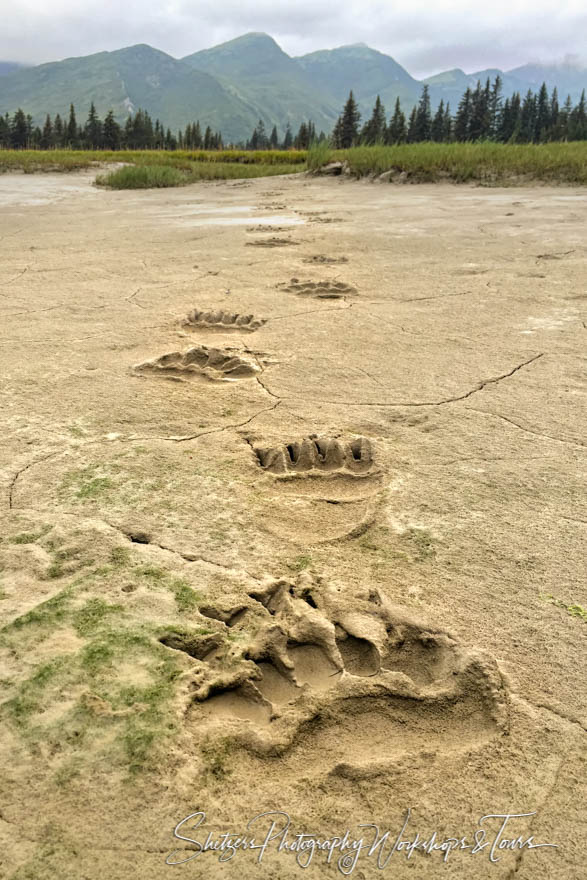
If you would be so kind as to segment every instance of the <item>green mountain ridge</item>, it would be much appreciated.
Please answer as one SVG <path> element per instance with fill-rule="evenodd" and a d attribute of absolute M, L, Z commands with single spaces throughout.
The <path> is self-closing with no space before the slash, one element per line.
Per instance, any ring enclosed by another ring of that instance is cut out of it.
<path fill-rule="evenodd" d="M 16 66 L 14 62 L 0 62 L 0 113 L 14 113 L 19 107 L 32 115 L 35 123 L 42 126 L 45 113 L 67 115 L 70 102 L 74 102 L 79 122 L 85 121 L 92 100 L 101 118 L 112 108 L 119 122 L 141 107 L 174 131 L 197 119 L 203 125 L 222 132 L 225 142 L 247 141 L 259 118 L 263 119 L 267 132 L 275 125 L 281 138 L 288 122 L 295 133 L 301 122 L 312 118 L 317 131 L 331 131 L 352 88 L 364 121 L 369 117 L 377 95 L 381 97 L 389 117 L 398 96 L 406 114 L 419 99 L 423 83 L 428 83 L 433 107 L 441 100 L 450 101 L 453 112 L 466 88 L 499 74 L 504 81 L 504 97 L 515 91 L 537 90 L 545 79 L 550 90 L 557 85 L 561 103 L 569 92 L 575 103 L 587 81 L 587 70 L 574 65 L 524 65 L 505 73 L 495 68 L 468 74 L 457 68 L 418 81 L 391 57 L 360 43 L 290 58 L 267 33 L 250 33 L 214 47 L 193 53 L 180 60 L 145 44 L 30 67 Z"/>
<path fill-rule="evenodd" d="M 74 103 L 79 121 L 84 121 L 92 100 L 102 118 L 111 108 L 120 122 L 140 107 L 174 129 L 198 118 L 202 123 L 222 132 L 226 139 L 237 139 L 253 128 L 257 118 L 248 106 L 213 77 L 144 44 L 118 50 L 46 64 L 7 74 L 2 80 L 0 90 L 0 111 L 14 112 L 19 106 L 32 115 L 37 124 L 42 124 L 45 113 L 68 113 L 70 101 Z"/>
<path fill-rule="evenodd" d="M 0 61 L 0 76 L 6 75 L 15 71 L 21 69 L 26 66 L 16 62 Z"/>
<path fill-rule="evenodd" d="M 331 131 L 340 110 L 337 101 L 312 80 L 296 61 L 285 53 L 269 35 L 258 33 L 250 33 L 215 47 L 197 52 L 182 59 L 185 64 L 214 76 L 254 110 L 257 118 L 262 118 L 269 129 L 275 124 L 282 133 L 288 123 L 296 129 L 303 120 L 312 119 L 318 130 Z"/>
<path fill-rule="evenodd" d="M 299 65 L 309 74 L 313 81 L 324 84 L 336 102 L 336 106 L 340 108 L 352 89 L 363 117 L 370 115 L 378 93 L 389 113 L 393 109 L 393 105 L 398 96 L 408 110 L 417 101 L 421 90 L 421 84 L 391 57 L 370 48 L 362 43 L 329 50 L 321 50 L 295 59 Z"/>

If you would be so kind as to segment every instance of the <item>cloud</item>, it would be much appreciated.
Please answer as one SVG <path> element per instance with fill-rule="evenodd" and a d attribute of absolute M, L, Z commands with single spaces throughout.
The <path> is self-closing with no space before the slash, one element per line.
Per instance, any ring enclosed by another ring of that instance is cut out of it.
<path fill-rule="evenodd" d="M 465 0 L 442 0 L 434 9 L 428 0 L 397 0 L 392 5 L 384 0 L 352 0 L 335 8 L 325 0 L 293 0 L 277 3 L 273 0 L 257 0 L 253 3 L 236 0 L 128 0 L 122 4 L 119 0 L 51 0 L 3 0 L 2 27 L 0 31 L 0 59 L 38 63 L 146 42 L 178 58 L 254 30 L 271 34 L 286 52 L 293 55 L 360 41 L 393 56 L 415 76 L 424 76 L 447 68 L 460 67 L 468 72 L 489 67 L 509 68 L 529 62 L 557 62 L 567 55 L 575 56 L 575 64 L 587 64 L 584 42 L 587 20 L 583 0 L 569 0 L 556 6 L 548 0 L 497 0 L 484 6 Z"/>

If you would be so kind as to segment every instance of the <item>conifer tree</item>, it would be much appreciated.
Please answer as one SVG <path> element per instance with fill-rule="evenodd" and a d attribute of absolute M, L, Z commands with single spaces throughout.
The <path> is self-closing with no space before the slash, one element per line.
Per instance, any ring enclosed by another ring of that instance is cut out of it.
<path fill-rule="evenodd" d="M 209 150 L 212 149 L 212 139 L 213 135 L 210 126 L 207 126 L 205 132 L 204 137 L 204 141 L 203 145 L 205 150 Z"/>
<path fill-rule="evenodd" d="M 453 121 L 451 115 L 450 107 L 450 103 L 447 102 L 445 110 L 444 118 L 443 135 L 443 140 L 448 143 L 452 141 L 453 137 Z"/>
<path fill-rule="evenodd" d="M 65 133 L 65 137 L 67 144 L 70 148 L 75 148 L 78 144 L 78 131 L 74 106 L 72 102 L 70 106 L 69 118 Z"/>
<path fill-rule="evenodd" d="M 119 150 L 121 143 L 121 129 L 114 117 L 112 108 L 107 114 L 104 120 L 102 137 L 104 148 L 110 150 Z"/>
<path fill-rule="evenodd" d="M 469 135 L 471 115 L 471 100 L 472 96 L 470 88 L 467 88 L 460 102 L 458 107 L 454 125 L 454 132 L 456 141 L 460 142 L 464 142 L 469 139 Z"/>
<path fill-rule="evenodd" d="M 551 128 L 550 139 L 556 141 L 561 140 L 560 131 L 560 110 L 558 96 L 558 91 L 555 85 L 552 93 L 550 105 Z"/>
<path fill-rule="evenodd" d="M 340 149 L 342 142 L 342 116 L 339 116 L 331 134 L 331 144 L 334 149 Z"/>
<path fill-rule="evenodd" d="M 415 121 L 414 140 L 417 142 L 429 141 L 431 139 L 432 123 L 431 107 L 429 91 L 429 87 L 426 83 L 423 87 L 422 92 L 418 106 Z"/>
<path fill-rule="evenodd" d="M 587 139 L 587 106 L 585 89 L 583 89 L 580 99 L 577 105 L 572 111 L 570 115 L 569 126 L 569 140 L 583 140 Z"/>
<path fill-rule="evenodd" d="M 359 136 L 359 131 L 358 127 L 361 115 L 358 109 L 352 90 L 351 90 L 343 111 L 342 117 L 340 137 L 340 147 L 346 149 L 350 148 L 358 142 Z"/>
<path fill-rule="evenodd" d="M 431 140 L 437 142 L 443 142 L 445 139 L 445 108 L 443 99 L 441 99 L 436 113 L 433 118 L 431 130 Z"/>
<path fill-rule="evenodd" d="M 310 139 L 310 134 L 308 126 L 305 122 L 302 122 L 299 129 L 297 134 L 294 140 L 294 145 L 295 149 L 306 149 L 309 147 Z"/>
<path fill-rule="evenodd" d="M 507 141 L 510 143 L 516 143 L 519 141 L 522 121 L 522 105 L 520 93 L 516 92 L 512 97 L 510 104 L 511 112 L 511 133 Z"/>
<path fill-rule="evenodd" d="M 489 127 L 488 136 L 493 139 L 497 139 L 498 131 L 502 108 L 502 99 L 501 94 L 503 85 L 501 77 L 497 74 L 490 92 L 488 109 L 489 117 Z"/>
<path fill-rule="evenodd" d="M 520 124 L 520 132 L 519 139 L 525 143 L 531 143 L 535 141 L 536 127 L 536 98 L 532 91 L 529 89 L 522 104 Z"/>
<path fill-rule="evenodd" d="M 40 143 L 41 149 L 50 149 L 54 145 L 53 126 L 50 115 L 47 114 L 44 125 L 41 137 Z"/>
<path fill-rule="evenodd" d="M 64 125 L 61 116 L 58 112 L 55 117 L 53 126 L 54 138 L 54 142 L 56 147 L 60 148 L 64 146 Z"/>
<path fill-rule="evenodd" d="M 172 134 L 170 128 L 167 128 L 165 139 L 165 149 L 172 151 L 177 148 L 177 142 L 176 138 Z"/>
<path fill-rule="evenodd" d="M 489 104 L 490 100 L 490 83 L 488 79 L 483 89 L 479 80 L 477 86 L 471 97 L 471 110 L 468 134 L 468 139 L 474 141 L 484 139 L 489 136 L 491 123 L 490 118 Z"/>
<path fill-rule="evenodd" d="M 365 124 L 361 132 L 361 143 L 368 145 L 372 145 L 385 142 L 386 132 L 386 124 L 385 109 L 378 94 L 376 100 L 371 117 Z"/>
<path fill-rule="evenodd" d="M 561 137 L 562 141 L 568 141 L 570 137 L 570 123 L 572 111 L 572 103 L 571 96 L 568 94 L 560 114 L 559 121 Z"/>
<path fill-rule="evenodd" d="M 288 121 L 286 128 L 283 144 L 283 149 L 288 150 L 292 148 L 293 142 L 293 138 L 290 125 Z"/>
<path fill-rule="evenodd" d="M 15 113 L 12 120 L 11 129 L 11 146 L 15 149 L 23 149 L 27 147 L 29 130 L 26 117 L 22 109 L 20 107 Z"/>
<path fill-rule="evenodd" d="M 90 108 L 89 113 L 84 132 L 86 145 L 91 149 L 95 150 L 101 146 L 102 136 L 102 124 L 98 117 L 94 103 L 92 101 Z"/>
<path fill-rule="evenodd" d="M 387 129 L 386 140 L 387 144 L 399 144 L 405 142 L 407 135 L 406 117 L 401 108 L 399 96 L 396 100 L 394 112 Z"/>
<path fill-rule="evenodd" d="M 9 115 L 7 112 L 5 116 L 0 116 L 0 147 L 7 148 L 11 147 L 11 124 Z"/>
<path fill-rule="evenodd" d="M 552 125 L 551 112 L 551 106 L 546 84 L 544 81 L 538 94 L 536 115 L 535 134 L 535 139 L 540 143 L 544 143 L 549 140 Z"/>
<path fill-rule="evenodd" d="M 407 127 L 407 132 L 406 139 L 407 143 L 415 143 L 417 139 L 416 135 L 417 133 L 417 108 L 418 107 L 414 106 L 411 111 Z"/>
<path fill-rule="evenodd" d="M 262 119 L 259 119 L 256 127 L 256 131 L 257 135 L 256 140 L 257 145 L 255 149 L 263 150 L 267 149 L 268 143 L 268 139 L 267 137 L 264 123 Z"/>
<path fill-rule="evenodd" d="M 278 148 L 279 140 L 276 126 L 274 125 L 271 133 L 269 141 L 269 145 L 272 150 L 276 150 Z"/>

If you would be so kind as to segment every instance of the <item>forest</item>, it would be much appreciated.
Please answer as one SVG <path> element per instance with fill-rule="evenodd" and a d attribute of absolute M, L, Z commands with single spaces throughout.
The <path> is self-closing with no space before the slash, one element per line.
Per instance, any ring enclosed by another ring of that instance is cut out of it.
<path fill-rule="evenodd" d="M 111 110 L 101 120 L 92 102 L 85 124 L 78 123 L 75 107 L 72 103 L 67 114 L 46 115 L 43 127 L 35 125 L 31 116 L 19 108 L 13 115 L 0 116 L 0 149 L 139 150 L 221 150 L 227 147 L 248 150 L 305 150 L 313 144 L 326 142 L 336 150 L 359 146 L 415 144 L 425 142 L 448 143 L 472 143 L 488 141 L 505 144 L 536 144 L 587 140 L 587 111 L 585 90 L 575 106 L 569 95 L 561 104 L 556 87 L 550 94 L 545 83 L 536 94 L 530 90 L 522 97 L 518 92 L 503 99 L 501 78 L 497 76 L 494 81 L 478 82 L 476 89 L 466 89 L 453 115 L 450 105 L 442 100 L 433 111 L 428 85 L 424 85 L 418 104 L 406 115 L 398 97 L 390 117 L 378 96 L 370 116 L 361 126 L 361 116 L 352 90 L 330 136 L 321 131 L 317 134 L 312 120 L 302 122 L 295 136 L 288 123 L 281 138 L 275 125 L 269 135 L 261 118 L 246 143 L 225 144 L 221 134 L 195 120 L 174 134 L 157 119 L 153 121 L 148 111 L 140 109 L 120 125 Z"/>

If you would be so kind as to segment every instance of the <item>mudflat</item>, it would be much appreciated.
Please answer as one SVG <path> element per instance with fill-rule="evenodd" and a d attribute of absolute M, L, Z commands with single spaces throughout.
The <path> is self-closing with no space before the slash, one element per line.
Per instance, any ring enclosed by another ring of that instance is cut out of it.
<path fill-rule="evenodd" d="M 0 775 L 0 864 L 5 878 L 48 878 L 293 877 L 512 878 L 579 878 L 585 866 L 586 649 L 585 641 L 587 193 L 570 187 L 487 188 L 449 185 L 387 185 L 297 176 L 142 192 L 96 190 L 89 174 L 0 176 L 0 524 Z M 354 864 L 351 846 L 295 850 L 296 834 L 343 838 L 365 841 Z M 273 818 L 275 838 L 264 849 L 238 848 L 230 860 L 226 832 L 263 840 Z M 225 849 L 197 852 L 209 832 Z M 375 833 L 368 822 L 390 837 L 370 851 Z"/>

